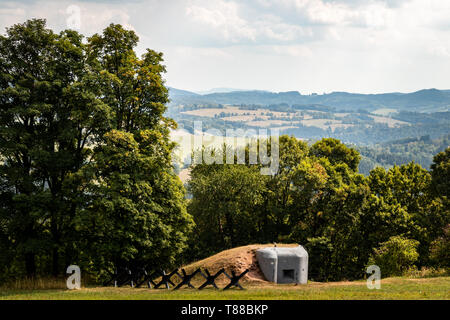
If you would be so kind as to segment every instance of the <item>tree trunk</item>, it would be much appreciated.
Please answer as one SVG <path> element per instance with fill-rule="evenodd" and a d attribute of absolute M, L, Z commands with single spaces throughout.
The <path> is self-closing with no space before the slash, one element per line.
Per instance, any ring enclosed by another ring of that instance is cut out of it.
<path fill-rule="evenodd" d="M 59 266 L 58 262 L 59 258 L 59 252 L 57 247 L 56 246 L 53 248 L 52 255 L 52 275 L 56 277 L 59 273 Z"/>
<path fill-rule="evenodd" d="M 34 277 L 36 274 L 36 269 L 35 254 L 32 252 L 29 252 L 25 253 L 25 265 L 26 273 L 28 277 Z"/>
<path fill-rule="evenodd" d="M 228 213 L 225 215 L 227 223 L 228 235 L 230 239 L 230 246 L 232 249 L 235 245 L 234 232 L 234 226 L 233 219 L 231 214 Z"/>
<path fill-rule="evenodd" d="M 56 225 L 55 218 L 52 219 L 51 228 L 53 242 L 52 255 L 52 272 L 53 276 L 57 276 L 59 273 L 59 247 L 60 243 L 59 239 L 60 239 L 59 233 Z"/>

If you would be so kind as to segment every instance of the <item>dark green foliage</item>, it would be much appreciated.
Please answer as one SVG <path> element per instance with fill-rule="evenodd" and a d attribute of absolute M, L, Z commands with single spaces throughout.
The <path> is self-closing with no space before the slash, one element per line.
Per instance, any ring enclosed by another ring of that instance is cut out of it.
<path fill-rule="evenodd" d="M 149 50 L 139 60 L 133 50 L 139 40 L 134 32 L 125 30 L 119 25 L 110 25 L 102 35 L 93 35 L 86 44 L 80 34 L 69 30 L 56 34 L 45 27 L 45 21 L 36 19 L 8 28 L 6 35 L 0 37 L 0 243 L 1 252 L 0 273 L 5 274 L 59 274 L 70 264 L 76 263 L 95 272 L 109 268 L 115 263 L 172 263 L 184 247 L 191 220 L 187 214 L 183 188 L 171 165 L 171 155 L 174 145 L 169 139 L 169 129 L 175 127 L 174 121 L 163 117 L 169 97 L 161 76 L 166 71 L 162 63 L 162 54 Z"/>
<path fill-rule="evenodd" d="M 254 206 L 261 206 L 263 202 L 263 197 L 260 172 L 258 168 L 241 165 L 228 165 L 198 165 L 191 172 L 192 181 L 189 189 L 193 196 L 188 208 L 191 214 L 195 212 L 196 232 L 197 236 L 193 242 L 199 241 L 198 248 L 206 256 L 212 253 L 252 242 L 258 239 L 261 235 L 264 222 L 254 213 Z"/>
<path fill-rule="evenodd" d="M 432 179 L 432 187 L 433 193 L 437 196 L 447 197 L 447 201 L 450 197 L 450 147 L 447 147 L 445 151 L 438 154 L 434 157 L 433 164 L 431 165 Z"/>
<path fill-rule="evenodd" d="M 430 194 L 432 179 L 430 173 L 415 163 L 394 167 L 387 171 L 380 167 L 371 171 L 368 177 L 357 173 L 359 155 L 356 150 L 348 148 L 337 140 L 328 138 L 317 142 L 311 147 L 293 137 L 280 136 L 280 164 L 278 172 L 273 176 L 261 176 L 256 165 L 193 165 L 190 186 L 193 197 L 189 210 L 197 225 L 195 242 L 209 251 L 189 251 L 190 259 L 197 259 L 233 246 L 273 242 L 295 242 L 305 245 L 308 250 L 310 259 L 310 278 L 319 281 L 362 278 L 374 248 L 379 248 L 380 261 L 389 256 L 385 251 L 391 249 L 390 244 L 400 237 L 405 237 L 414 244 L 414 258 L 403 263 L 400 258 L 403 251 L 395 258 L 400 265 L 393 274 L 414 262 L 419 266 L 431 266 L 430 245 L 437 238 L 441 239 L 443 227 L 448 224 L 449 218 L 445 197 L 435 197 Z M 434 244 L 434 248 L 442 247 L 440 240 Z M 230 230 L 237 230 L 231 238 Z M 439 249 L 433 249 L 432 252 L 442 252 Z M 433 253 L 433 257 L 441 256 Z M 390 268 L 390 262 L 385 265 Z"/>
<path fill-rule="evenodd" d="M 340 163 L 345 164 L 353 171 L 357 171 L 358 166 L 360 158 L 359 153 L 354 149 L 350 149 L 343 144 L 338 140 L 331 138 L 327 138 L 319 141 L 312 146 L 310 152 L 312 156 L 319 158 L 323 157 L 328 159 L 331 163 L 331 164 L 335 165 Z"/>
<path fill-rule="evenodd" d="M 31 20 L 7 29 L 7 37 L 0 37 L 0 68 L 1 72 L 0 105 L 0 129 L 1 133 L 0 153 L 3 163 L 0 168 L 1 174 L 5 181 L 2 191 L 3 196 L 7 198 L 8 207 L 5 211 L 9 215 L 6 219 L 8 237 L 15 258 L 25 260 L 26 271 L 29 276 L 36 272 L 37 256 L 48 254 L 52 255 L 51 264 L 48 260 L 40 262 L 42 270 L 52 270 L 53 275 L 60 272 L 61 253 L 70 259 L 70 242 L 73 236 L 72 220 L 75 212 L 71 189 L 66 185 L 69 175 L 77 171 L 87 159 L 90 152 L 86 147 L 88 142 L 94 141 L 108 126 L 109 108 L 96 98 L 95 91 L 90 90 L 92 75 L 88 66 L 82 42 L 82 36 L 72 31 L 64 31 L 58 35 L 45 28 L 45 20 Z"/>
<path fill-rule="evenodd" d="M 161 53 L 148 50 L 139 58 L 134 50 L 138 42 L 137 34 L 114 24 L 83 42 L 83 36 L 70 30 L 57 34 L 45 27 L 45 21 L 36 19 L 10 27 L 0 41 L 0 281 L 15 275 L 60 274 L 67 265 L 75 263 L 100 278 L 117 266 L 161 268 L 204 257 L 227 248 L 259 242 L 299 242 L 309 249 L 311 278 L 315 280 L 355 279 L 363 277 L 368 262 L 380 263 L 383 275 L 398 274 L 410 265 L 448 267 L 449 184 L 450 152 L 447 138 L 432 140 L 444 132 L 448 134 L 449 112 L 422 114 L 402 111 L 394 117 L 414 125 L 390 128 L 385 124 L 376 124 L 365 109 L 346 116 L 341 121 L 357 126 L 333 131 L 299 125 L 294 131 L 309 138 L 326 136 L 345 137 L 345 141 L 370 143 L 395 138 L 423 136 L 378 146 L 372 149 L 360 148 L 362 154 L 334 138 L 325 138 L 311 145 L 286 135 L 280 137 L 280 161 L 278 171 L 272 176 L 261 176 L 260 165 L 248 164 L 249 148 L 245 149 L 247 164 L 208 165 L 204 163 L 192 167 L 189 188 L 193 197 L 187 208 L 184 189 L 173 168 L 171 155 L 175 145 L 169 138 L 169 131 L 176 128 L 176 123 L 167 117 L 168 91 L 162 77 L 165 72 Z M 352 107 L 371 98 L 370 108 L 380 107 L 389 101 L 402 108 L 409 105 L 416 107 L 448 104 L 448 93 L 435 90 L 427 90 L 408 95 L 380 96 L 348 95 L 344 93 L 304 96 L 296 92 L 273 94 L 265 92 L 238 93 L 239 98 L 254 101 L 255 96 L 270 100 L 265 116 L 275 119 L 273 111 L 311 110 L 311 118 L 335 119 L 334 108 L 319 104 L 332 101 L 337 106 Z M 220 104 L 226 95 L 215 95 L 217 102 L 209 103 L 201 96 L 177 91 L 178 96 L 196 99 L 196 108 L 224 107 Z M 217 118 L 204 121 L 203 129 L 245 128 L 244 124 Z M 188 131 L 195 117 L 184 116 L 180 120 Z M 169 112 L 173 116 L 194 107 L 186 106 Z M 430 155 L 443 151 L 436 156 L 429 172 Z M 295 104 L 305 97 L 309 106 Z M 197 226 L 192 234 L 193 218 Z"/>
<path fill-rule="evenodd" d="M 430 248 L 430 257 L 432 262 L 438 267 L 450 268 L 450 225 L 447 225 L 444 230 L 443 235 L 432 242 Z"/>
<path fill-rule="evenodd" d="M 450 142 L 450 136 L 446 135 L 433 141 L 429 136 L 425 136 L 418 138 L 411 138 L 387 142 L 368 147 L 358 146 L 357 149 L 361 154 L 362 158 L 359 167 L 359 171 L 367 176 L 374 167 L 382 166 L 387 169 L 395 165 L 399 165 L 413 161 L 419 164 L 424 168 L 429 169 L 433 161 L 433 156 L 447 148 Z"/>
<path fill-rule="evenodd" d="M 417 261 L 419 255 L 416 249 L 419 243 L 418 241 L 408 239 L 398 236 L 390 237 L 388 241 L 381 243 L 379 247 L 375 249 L 373 254 L 369 260 L 369 264 L 379 266 L 381 271 L 382 277 L 400 276 Z"/>
<path fill-rule="evenodd" d="M 157 152 L 149 151 L 159 144 L 163 148 L 166 144 L 157 132 L 148 130 L 135 135 L 121 131 L 113 130 L 104 135 L 105 143 L 95 149 L 93 161 L 80 172 L 87 181 L 82 186 L 90 205 L 79 211 L 76 222 L 77 230 L 82 236 L 82 247 L 88 257 L 83 257 L 88 263 L 85 269 L 89 268 L 97 274 L 108 270 L 113 271 L 116 266 L 159 268 L 173 265 L 176 257 L 185 249 L 186 235 L 190 228 L 191 220 L 186 211 L 184 196 L 184 189 L 178 178 Z"/>
<path fill-rule="evenodd" d="M 186 211 L 183 186 L 173 170 L 171 155 L 175 144 L 169 140 L 169 129 L 177 127 L 173 120 L 163 117 L 168 99 L 168 91 L 162 78 L 165 69 L 161 53 L 149 50 L 139 59 L 133 50 L 137 44 L 138 38 L 134 32 L 125 30 L 119 25 L 112 24 L 100 35 L 96 34 L 90 38 L 88 45 L 90 57 L 100 76 L 100 89 L 105 93 L 102 97 L 103 102 L 110 106 L 113 116 L 111 130 L 104 135 L 99 146 L 95 148 L 92 163 L 85 166 L 80 173 L 86 181 L 82 185 L 85 189 L 83 195 L 90 205 L 79 213 L 79 229 L 87 234 L 84 251 L 88 253 L 93 270 L 98 272 L 108 267 L 112 272 L 114 266 L 159 268 L 172 265 L 185 247 L 186 235 L 190 231 L 191 220 Z"/>

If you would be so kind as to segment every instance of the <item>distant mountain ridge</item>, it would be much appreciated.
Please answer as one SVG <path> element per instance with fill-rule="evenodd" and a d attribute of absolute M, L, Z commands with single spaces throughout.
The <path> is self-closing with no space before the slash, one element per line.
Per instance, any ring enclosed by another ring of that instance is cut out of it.
<path fill-rule="evenodd" d="M 169 88 L 171 104 L 246 104 L 265 105 L 286 103 L 292 105 L 318 104 L 340 109 L 358 110 L 356 109 L 373 110 L 380 108 L 393 108 L 406 111 L 419 111 L 423 112 L 432 111 L 446 111 L 450 110 L 450 90 L 425 89 L 410 93 L 397 93 L 399 92 L 376 94 L 363 94 L 343 92 L 334 92 L 326 94 L 322 94 L 302 95 L 299 91 L 278 92 L 280 93 L 256 90 L 248 91 L 219 92 L 203 95 L 173 88 Z"/>
<path fill-rule="evenodd" d="M 213 89 L 202 91 L 197 91 L 198 94 L 203 95 L 215 93 L 226 93 L 244 91 L 251 91 L 249 90 L 240 89 L 232 88 L 213 88 Z"/>
<path fill-rule="evenodd" d="M 190 91 L 183 90 L 170 87 L 169 88 L 169 94 L 171 99 L 175 99 L 179 97 L 196 96 L 200 96 L 201 95 Z"/>

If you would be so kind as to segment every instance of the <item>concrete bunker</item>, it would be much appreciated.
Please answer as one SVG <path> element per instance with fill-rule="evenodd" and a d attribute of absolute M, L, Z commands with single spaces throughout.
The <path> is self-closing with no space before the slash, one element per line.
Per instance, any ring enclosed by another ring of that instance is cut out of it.
<path fill-rule="evenodd" d="M 290 248 L 273 247 L 260 249 L 256 251 L 256 256 L 261 270 L 268 281 L 276 283 L 289 283 L 306 284 L 308 277 L 308 252 L 301 246 Z"/>

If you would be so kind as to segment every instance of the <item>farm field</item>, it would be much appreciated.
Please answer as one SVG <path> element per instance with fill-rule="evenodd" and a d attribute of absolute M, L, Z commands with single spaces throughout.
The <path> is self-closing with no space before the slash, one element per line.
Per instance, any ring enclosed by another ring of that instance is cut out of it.
<path fill-rule="evenodd" d="M 175 151 L 175 155 L 179 160 L 184 161 L 188 157 L 189 157 L 194 150 L 197 150 L 194 140 L 194 135 L 182 129 L 178 129 L 171 132 L 171 140 L 179 145 Z M 236 147 L 243 147 L 250 142 L 250 137 L 236 137 L 216 136 L 206 133 L 203 134 L 198 136 L 202 145 L 206 147 L 219 148 L 223 146 L 223 143 Z"/>
<path fill-rule="evenodd" d="M 63 289 L 53 290 L 0 290 L 0 300 L 238 300 L 251 300 L 255 299 L 262 300 L 385 300 L 431 299 L 450 300 L 450 277 L 422 278 L 400 278 L 386 278 L 381 281 L 381 289 L 368 290 L 365 280 L 349 282 L 333 282 L 327 283 L 311 282 L 306 285 L 284 285 L 243 283 L 245 290 L 234 289 L 227 291 L 220 291 L 213 289 L 205 289 L 201 291 L 193 289 L 181 289 L 177 291 L 171 291 L 164 289 L 155 290 L 143 288 L 137 288 L 90 287 L 72 291 Z"/>

